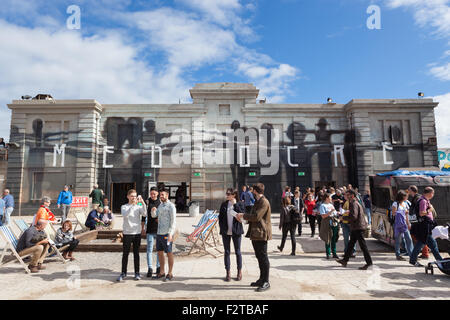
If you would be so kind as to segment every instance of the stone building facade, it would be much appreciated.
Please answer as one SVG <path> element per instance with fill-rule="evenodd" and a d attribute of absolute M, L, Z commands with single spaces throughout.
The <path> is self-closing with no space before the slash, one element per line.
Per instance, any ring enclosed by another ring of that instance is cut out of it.
<path fill-rule="evenodd" d="M 55 199 L 65 183 L 71 186 L 75 195 L 88 195 L 96 182 L 104 191 L 116 212 L 126 200 L 126 191 L 132 187 L 147 197 L 149 187 L 161 182 L 170 188 L 173 200 L 179 196 L 186 202 L 198 201 L 202 210 L 206 208 L 217 209 L 227 187 L 239 188 L 244 184 L 265 183 L 267 196 L 277 211 L 284 185 L 299 186 L 303 189 L 310 186 L 354 184 L 363 191 L 368 190 L 369 174 L 405 167 L 437 166 L 437 152 L 434 109 L 438 104 L 429 99 L 351 100 L 346 104 L 274 104 L 257 101 L 259 90 L 251 84 L 225 83 L 196 84 L 190 91 L 193 103 L 183 104 L 104 104 L 94 100 L 15 100 L 7 106 L 12 110 L 10 142 L 16 142 L 16 148 L 10 148 L 6 184 L 19 201 L 21 214 L 34 214 L 36 203 L 44 194 Z M 244 134 L 244 140 L 235 139 L 239 134 Z M 173 160 L 175 153 L 183 162 Z M 269 167 L 273 171 L 266 175 Z"/>

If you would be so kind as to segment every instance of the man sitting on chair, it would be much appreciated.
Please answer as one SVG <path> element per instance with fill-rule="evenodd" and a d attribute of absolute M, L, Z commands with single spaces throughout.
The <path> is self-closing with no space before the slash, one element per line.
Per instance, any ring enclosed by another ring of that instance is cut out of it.
<path fill-rule="evenodd" d="M 49 221 L 41 219 L 37 221 L 36 225 L 30 227 L 23 233 L 18 241 L 17 247 L 17 251 L 20 256 L 24 256 L 30 254 L 32 255 L 31 260 L 29 267 L 31 273 L 36 273 L 40 270 L 44 270 L 43 262 L 50 245 L 46 233 L 43 231 Z"/>

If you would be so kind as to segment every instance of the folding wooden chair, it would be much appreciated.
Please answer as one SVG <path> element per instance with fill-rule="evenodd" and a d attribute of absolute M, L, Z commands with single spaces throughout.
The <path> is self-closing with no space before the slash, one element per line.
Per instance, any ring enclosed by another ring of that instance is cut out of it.
<path fill-rule="evenodd" d="M 20 234 L 18 238 L 20 238 L 20 237 L 30 226 L 25 220 L 21 219 L 14 219 L 14 222 L 19 229 L 20 230 Z"/>
<path fill-rule="evenodd" d="M 88 229 L 85 225 L 87 217 L 85 213 L 81 211 L 74 211 L 73 214 L 75 217 L 77 221 L 77 223 L 73 229 L 75 232 L 76 227 L 79 226 L 80 226 L 83 232 L 88 231 L 89 231 L 89 227 Z"/>
<path fill-rule="evenodd" d="M 23 260 L 25 258 L 32 255 L 28 254 L 21 257 L 16 250 L 18 242 L 18 240 L 8 226 L 0 226 L 0 235 L 6 243 L 6 245 L 1 256 L 0 261 L 0 268 L 16 260 L 20 263 L 27 273 L 30 274 L 30 270 Z M 11 252 L 10 259 L 4 260 L 6 254 L 9 248 Z"/>
<path fill-rule="evenodd" d="M 210 218 L 214 213 L 214 211 L 212 210 L 207 210 L 200 219 L 197 225 L 192 225 L 196 228 L 194 230 L 186 239 L 187 242 L 191 242 L 198 238 L 199 234 L 200 235 L 204 228 L 206 223 L 208 222 Z"/>
<path fill-rule="evenodd" d="M 217 231 L 218 215 L 214 212 L 210 216 L 207 222 L 202 226 L 200 230 L 197 234 L 194 241 L 192 246 L 188 254 L 189 256 L 193 252 L 194 248 L 197 248 L 199 252 L 203 252 L 207 254 L 210 254 L 216 258 L 223 255 L 223 252 L 218 249 L 218 247 L 220 244 Z M 190 241 L 192 242 L 194 239 L 193 237 Z M 211 250 L 217 251 L 217 253 Z"/>

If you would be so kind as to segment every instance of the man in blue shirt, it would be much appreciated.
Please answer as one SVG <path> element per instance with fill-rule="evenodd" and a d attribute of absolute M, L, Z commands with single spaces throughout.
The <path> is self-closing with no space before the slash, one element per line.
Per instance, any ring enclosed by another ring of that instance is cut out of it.
<path fill-rule="evenodd" d="M 69 192 L 69 186 L 65 184 L 63 191 L 61 191 L 58 198 L 57 203 L 58 208 L 60 208 L 62 204 L 62 220 L 63 223 L 66 219 L 72 204 L 72 194 L 70 190 Z"/>
<path fill-rule="evenodd" d="M 247 189 L 242 193 L 241 197 L 244 203 L 245 209 L 245 213 L 250 213 L 253 206 L 255 202 L 254 196 L 249 188 L 245 188 Z"/>
<path fill-rule="evenodd" d="M 10 191 L 9 189 L 5 189 L 3 193 L 3 199 L 5 203 L 5 208 L 4 219 L 4 225 L 9 225 L 10 219 L 10 217 L 14 209 L 14 199 L 12 195 L 11 196 Z"/>

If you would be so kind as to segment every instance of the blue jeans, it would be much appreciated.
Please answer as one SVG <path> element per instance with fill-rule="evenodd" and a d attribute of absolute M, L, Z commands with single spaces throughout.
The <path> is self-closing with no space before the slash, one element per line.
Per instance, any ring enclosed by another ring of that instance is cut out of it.
<path fill-rule="evenodd" d="M 439 252 L 436 240 L 430 235 L 429 234 L 426 240 L 426 243 L 424 243 L 419 240 L 418 239 L 411 254 L 410 259 L 410 263 L 414 265 L 417 261 L 418 254 L 419 254 L 425 245 L 425 244 L 428 245 L 436 260 L 442 260 L 442 258 Z"/>
<path fill-rule="evenodd" d="M 365 214 L 367 215 L 368 221 L 369 226 L 371 226 L 371 208 L 365 208 Z"/>
<path fill-rule="evenodd" d="M 5 221 L 4 225 L 8 226 L 10 222 L 10 217 L 14 209 L 13 207 L 8 207 L 7 209 L 6 207 L 5 214 Z"/>
<path fill-rule="evenodd" d="M 405 232 L 398 234 L 396 238 L 395 239 L 395 253 L 397 257 L 401 255 L 400 249 L 402 241 L 404 240 L 406 242 L 405 245 L 406 250 L 410 258 L 413 250 L 413 244 L 411 236 L 409 230 L 406 230 Z"/>
<path fill-rule="evenodd" d="M 149 269 L 152 268 L 153 252 L 153 248 L 154 244 L 156 241 L 156 234 L 147 234 L 147 264 Z M 160 267 L 159 258 L 157 254 L 156 255 L 157 262 L 156 265 L 158 269 Z"/>
<path fill-rule="evenodd" d="M 231 265 L 230 261 L 231 245 L 231 240 L 233 241 L 234 249 L 236 255 L 237 269 L 240 270 L 242 269 L 242 261 L 241 246 L 241 242 L 242 236 L 240 235 L 222 235 L 223 244 L 224 248 L 224 260 L 225 268 L 226 270 L 230 270 L 230 265 Z"/>
<path fill-rule="evenodd" d="M 344 244 L 345 247 L 344 252 L 346 252 L 347 251 L 350 235 L 351 232 L 349 224 L 343 223 L 341 223 L 342 231 L 343 232 Z M 353 254 L 357 253 L 356 252 L 356 243 L 353 249 Z"/>

